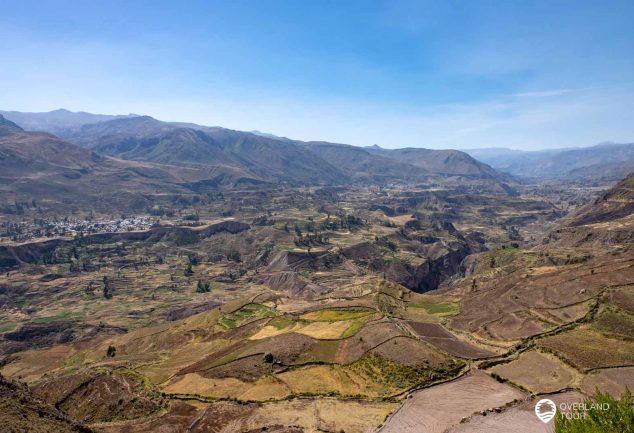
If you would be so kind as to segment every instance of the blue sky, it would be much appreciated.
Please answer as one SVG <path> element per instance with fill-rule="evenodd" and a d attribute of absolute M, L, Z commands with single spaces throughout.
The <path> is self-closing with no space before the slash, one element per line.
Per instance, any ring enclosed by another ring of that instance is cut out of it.
<path fill-rule="evenodd" d="M 60 108 L 110 114 L 146 113 L 162 120 L 187 121 L 244 130 L 255 129 L 293 138 L 390 147 L 468 148 L 501 147 L 532 149 L 590 145 L 605 141 L 634 142 L 634 1 L 470 1 L 328 1 L 306 0 L 284 1 L 57 1 L 1 0 L 0 5 L 0 110 L 45 111 Z"/>

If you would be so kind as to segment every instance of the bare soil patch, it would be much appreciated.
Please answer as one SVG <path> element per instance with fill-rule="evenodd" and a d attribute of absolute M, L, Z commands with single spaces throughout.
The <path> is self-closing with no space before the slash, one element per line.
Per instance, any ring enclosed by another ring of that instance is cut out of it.
<path fill-rule="evenodd" d="M 500 376 L 524 387 L 535 393 L 544 393 L 555 392 L 565 388 L 571 387 L 577 382 L 579 375 L 575 370 L 566 365 L 553 355 L 542 353 L 536 351 L 532 351 L 521 354 L 518 359 L 506 364 L 497 365 L 490 370 Z"/>
<path fill-rule="evenodd" d="M 353 336 L 343 341 L 340 346 L 336 356 L 337 363 L 347 364 L 357 360 L 370 350 L 376 347 L 387 340 L 397 336 L 404 335 L 402 330 L 392 323 L 386 320 L 382 320 L 377 322 L 371 322 L 366 324 Z"/>
<path fill-rule="evenodd" d="M 421 339 L 450 354 L 451 355 L 467 359 L 484 358 L 496 356 L 494 353 L 476 346 L 467 342 L 460 340 L 453 334 L 441 325 L 433 323 L 415 322 L 408 322 L 408 324 Z"/>
<path fill-rule="evenodd" d="M 609 295 L 609 302 L 624 310 L 634 314 L 634 285 L 628 285 L 630 286 L 625 286 L 614 289 Z"/>
<path fill-rule="evenodd" d="M 634 391 L 634 367 L 624 367 L 622 368 L 613 368 L 591 372 L 583 378 L 581 385 L 581 390 L 588 395 L 594 395 L 597 389 L 603 392 L 609 393 L 616 398 L 620 397 L 626 387 Z"/>
<path fill-rule="evenodd" d="M 531 433 L 541 432 L 548 433 L 554 433 L 554 423 L 552 422 L 545 424 L 536 417 L 534 410 L 537 399 L 531 399 L 511 408 L 503 409 L 500 413 L 492 412 L 487 412 L 486 416 L 479 414 L 475 414 L 469 418 L 467 422 L 459 424 L 448 430 L 447 433 L 485 433 L 498 432 Z M 579 402 L 583 400 L 583 396 L 576 392 L 566 392 L 566 393 L 541 396 L 538 398 L 548 398 L 552 400 L 557 404 Z"/>
<path fill-rule="evenodd" d="M 199 372 L 202 377 L 211 378 L 236 378 L 243 381 L 252 382 L 264 375 L 273 372 L 273 364 L 265 362 L 264 354 L 254 354 L 252 355 L 243 357 L 231 362 Z"/>
<path fill-rule="evenodd" d="M 272 362 L 281 363 L 287 365 L 291 364 L 299 357 L 303 354 L 311 350 L 318 341 L 308 336 L 295 333 L 290 333 L 277 336 L 261 341 L 247 349 L 241 356 L 248 356 L 254 354 L 269 354 L 273 355 Z"/>
<path fill-rule="evenodd" d="M 132 419 L 148 415 L 158 410 L 161 406 L 161 399 L 157 396 L 151 397 L 141 382 L 130 376 L 113 373 L 114 374 L 100 374 L 94 377 L 88 382 L 83 384 L 59 401 L 55 402 L 59 408 L 73 417 L 87 423 Z"/>
<path fill-rule="evenodd" d="M 422 364 L 437 365 L 443 364 L 449 360 L 447 356 L 435 350 L 430 346 L 416 339 L 404 336 L 402 337 L 397 337 L 383 343 L 371 351 L 385 358 L 402 365 L 414 366 Z"/>
<path fill-rule="evenodd" d="M 299 427 L 306 433 L 330 432 L 365 433 L 372 430 L 382 423 L 388 413 L 396 407 L 396 403 L 352 401 L 341 401 L 329 398 L 310 400 L 294 400 L 275 403 L 267 403 L 258 408 L 249 424 L 260 427 L 266 423 L 277 423 L 285 425 L 295 425 Z"/>
<path fill-rule="evenodd" d="M 558 266 L 549 273 L 529 273 L 524 267 L 497 278 L 479 281 L 475 290 L 468 286 L 455 289 L 456 293 L 463 292 L 464 296 L 461 302 L 461 311 L 451 319 L 451 327 L 463 331 L 475 333 L 482 338 L 503 341 L 514 341 L 540 333 L 550 326 L 564 324 L 576 320 L 581 312 L 569 308 L 592 299 L 607 287 L 631 284 L 634 277 L 634 253 L 627 251 L 616 258 L 610 254 L 605 253 L 590 259 L 583 263 Z M 565 313 L 557 314 L 552 311 L 557 308 L 566 309 Z"/>
<path fill-rule="evenodd" d="M 181 433 L 187 430 L 194 420 L 203 412 L 204 408 L 199 405 L 178 401 L 173 401 L 170 405 L 169 411 L 163 415 L 146 420 L 116 425 L 109 425 L 100 427 L 95 430 L 101 433 Z"/>
<path fill-rule="evenodd" d="M 526 396 L 514 388 L 496 381 L 484 373 L 475 371 L 466 376 L 454 381 L 429 388 L 413 393 L 411 398 L 407 399 L 396 413 L 390 417 L 384 426 L 378 431 L 382 433 L 441 433 L 453 426 L 459 424 L 462 418 L 470 416 L 475 412 L 493 407 L 500 407 L 516 399 L 522 399 Z"/>
<path fill-rule="evenodd" d="M 263 431 L 277 433 L 317 433 L 326 431 L 330 432 L 365 433 L 379 426 L 391 410 L 396 407 L 396 403 L 352 401 L 341 401 L 330 398 L 303 399 L 266 403 L 259 405 L 250 404 L 245 405 L 228 402 L 221 402 L 203 405 L 194 403 L 174 402 L 167 414 L 150 420 L 127 425 L 105 426 L 98 430 L 103 433 L 180 433 L 187 431 L 198 433 L 208 432 L 221 433 L 259 433 Z"/>

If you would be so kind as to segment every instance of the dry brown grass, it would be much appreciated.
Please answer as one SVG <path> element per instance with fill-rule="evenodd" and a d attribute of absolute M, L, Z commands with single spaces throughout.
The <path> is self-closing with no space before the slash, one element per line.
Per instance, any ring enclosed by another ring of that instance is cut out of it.
<path fill-rule="evenodd" d="M 18 379 L 30 383 L 39 379 L 45 374 L 62 367 L 65 361 L 76 352 L 70 345 L 59 345 L 47 349 L 28 351 L 17 354 L 11 356 L 9 363 L 0 368 L 0 373 L 8 377 Z"/>
<path fill-rule="evenodd" d="M 525 267 L 493 279 L 479 281 L 476 290 L 471 290 L 470 281 L 465 281 L 463 286 L 455 289 L 455 293 L 464 293 L 460 313 L 451 320 L 451 326 L 462 331 L 471 332 L 486 340 L 496 340 L 502 342 L 516 341 L 520 339 L 538 334 L 554 326 L 572 322 L 580 318 L 587 309 L 586 301 L 592 301 L 608 287 L 629 284 L 634 277 L 634 252 L 628 251 L 616 257 L 605 252 L 585 262 L 555 267 L 544 273 L 528 273 Z"/>
<path fill-rule="evenodd" d="M 267 376 L 262 377 L 255 382 L 247 382 L 234 378 L 207 378 L 195 373 L 190 373 L 176 379 L 163 388 L 163 391 L 168 394 L 180 394 L 197 395 L 206 397 L 225 398 L 235 398 L 243 400 L 249 400 L 260 401 L 272 399 L 279 399 L 283 398 L 289 394 L 288 388 L 273 377 Z"/>
<path fill-rule="evenodd" d="M 576 328 L 571 331 L 546 338 L 538 341 L 538 346 L 548 349 L 567 360 L 574 365 L 581 369 L 590 369 L 634 364 L 634 341 L 629 341 L 610 338 L 594 330 L 588 324 Z"/>
<path fill-rule="evenodd" d="M 347 321 L 327 322 L 315 322 L 309 323 L 297 330 L 296 332 L 318 339 L 335 339 L 340 338 L 345 331 L 352 325 L 353 321 L 351 320 L 345 320 Z"/>
<path fill-rule="evenodd" d="M 561 362 L 559 359 L 552 355 L 534 351 L 521 354 L 518 359 L 506 364 L 497 365 L 491 369 L 491 371 L 535 393 L 549 393 L 574 386 L 579 381 L 579 375 L 575 370 Z"/>
<path fill-rule="evenodd" d="M 274 424 L 278 423 L 284 425 L 298 425 L 307 433 L 316 433 L 325 431 L 338 432 L 343 431 L 347 433 L 365 433 L 372 430 L 383 422 L 388 413 L 396 407 L 396 403 L 349 401 L 340 401 L 328 398 L 316 400 L 295 400 L 263 405 L 256 413 L 254 418 L 262 424 L 266 422 Z"/>

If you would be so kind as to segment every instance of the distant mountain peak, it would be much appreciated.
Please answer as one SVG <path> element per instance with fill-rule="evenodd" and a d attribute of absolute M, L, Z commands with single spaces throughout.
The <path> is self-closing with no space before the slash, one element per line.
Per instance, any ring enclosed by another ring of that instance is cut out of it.
<path fill-rule="evenodd" d="M 63 138 L 67 136 L 73 131 L 85 125 L 103 122 L 114 119 L 129 118 L 129 115 L 108 115 L 94 114 L 81 111 L 73 112 L 64 108 L 60 108 L 55 110 L 47 112 L 29 112 L 7 111 L 0 111 L 1 115 L 18 125 L 26 131 L 43 131 L 48 132 Z"/>
<path fill-rule="evenodd" d="M 19 132 L 23 131 L 23 129 L 15 123 L 7 119 L 1 114 L 0 115 L 0 133 L 5 132 Z"/>

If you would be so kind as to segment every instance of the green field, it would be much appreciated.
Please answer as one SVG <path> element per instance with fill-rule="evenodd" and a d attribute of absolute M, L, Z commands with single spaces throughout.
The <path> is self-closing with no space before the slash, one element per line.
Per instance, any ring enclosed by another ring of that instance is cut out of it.
<path fill-rule="evenodd" d="M 232 329 L 257 319 L 268 317 L 275 317 L 277 314 L 275 310 L 260 304 L 248 304 L 240 309 L 232 313 L 224 315 L 220 318 L 219 323 L 226 328 Z"/>
<path fill-rule="evenodd" d="M 425 302 L 415 303 L 411 303 L 407 306 L 410 308 L 417 308 L 424 309 L 427 313 L 432 315 L 447 316 L 451 316 L 456 315 L 459 311 L 459 307 L 458 303 L 448 302 L 441 302 L 427 301 Z"/>

